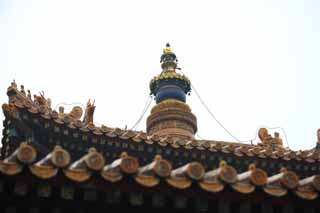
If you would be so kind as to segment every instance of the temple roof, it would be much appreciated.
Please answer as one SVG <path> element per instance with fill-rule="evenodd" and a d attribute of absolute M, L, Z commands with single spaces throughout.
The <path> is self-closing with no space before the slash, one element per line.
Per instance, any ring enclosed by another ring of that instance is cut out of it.
<path fill-rule="evenodd" d="M 295 151 L 283 146 L 283 142 L 278 132 L 271 135 L 266 128 L 260 128 L 257 135 L 260 140 L 257 144 L 248 144 L 237 142 L 196 139 L 195 136 L 198 129 L 197 120 L 186 100 L 186 96 L 191 90 L 191 82 L 187 77 L 176 72 L 178 60 L 168 43 L 161 56 L 162 73 L 152 79 L 149 86 L 156 103 L 147 119 L 146 132 L 95 124 L 94 112 L 96 108 L 95 101 L 89 100 L 85 107 L 75 106 L 67 113 L 62 105 L 57 111 L 51 107 L 52 101 L 42 93 L 33 96 L 22 84 L 19 88 L 14 80 L 7 89 L 8 101 L 1 106 L 4 114 L 2 145 L 0 149 L 0 194 L 2 189 L 4 197 L 8 194 L 26 195 L 29 187 L 38 190 L 38 196 L 48 197 L 52 194 L 53 200 L 59 199 L 56 191 L 51 193 L 51 187 L 61 188 L 61 199 L 73 200 L 73 187 L 79 191 L 83 190 L 84 199 L 98 201 L 94 205 L 99 211 L 102 204 L 95 198 L 104 193 L 107 199 L 119 199 L 118 192 L 130 193 L 130 204 L 142 206 L 143 199 L 148 200 L 152 197 L 152 207 L 164 206 L 163 197 L 174 198 L 174 205 L 181 209 L 190 207 L 186 204 L 186 199 L 191 199 L 197 211 L 206 212 L 218 203 L 218 212 L 230 212 L 224 208 L 226 199 L 238 210 L 238 203 L 248 199 L 251 210 L 266 200 L 271 201 L 276 213 L 282 205 L 297 207 L 295 212 L 300 212 L 299 208 L 307 205 L 317 209 L 320 190 L 320 129 L 317 133 L 318 141 L 315 149 Z M 284 212 L 288 212 L 288 208 L 282 208 Z M 239 212 L 248 212 L 244 208 Z M 240 205 L 245 207 L 245 201 Z M 101 195 L 100 200 L 106 199 Z M 79 204 L 77 198 L 75 204 Z"/>
<path fill-rule="evenodd" d="M 258 144 L 245 144 L 236 142 L 232 142 L 211 140 L 187 140 L 183 138 L 172 138 L 168 136 L 148 135 L 143 131 L 136 131 L 114 127 L 107 127 L 106 125 L 96 126 L 93 121 L 94 109 L 89 118 L 84 118 L 83 121 L 73 118 L 72 111 L 69 113 L 64 112 L 63 116 L 59 113 L 50 107 L 46 106 L 46 102 L 40 103 L 41 101 L 32 100 L 25 95 L 14 86 L 8 87 L 8 94 L 13 94 L 8 104 L 2 104 L 3 111 L 7 119 L 15 119 L 19 112 L 24 113 L 19 117 L 21 123 L 32 117 L 38 126 L 46 129 L 51 128 L 53 132 L 64 132 L 68 130 L 81 133 L 90 133 L 98 138 L 97 140 L 104 138 L 117 138 L 121 140 L 125 140 L 129 143 L 143 143 L 149 145 L 157 145 L 160 147 L 169 147 L 173 149 L 198 150 L 206 152 L 226 154 L 230 156 L 255 158 L 279 160 L 287 161 L 294 160 L 298 162 L 304 162 L 312 164 L 320 161 L 320 153 L 318 149 L 294 151 L 280 146 L 273 146 L 273 141 L 279 140 L 279 138 L 270 136 L 266 137 L 266 141 L 271 141 L 272 145 L 266 145 L 264 141 Z M 88 106 L 92 108 L 95 105 L 89 104 Z"/>
<path fill-rule="evenodd" d="M 212 165 L 212 169 L 206 171 L 201 163 L 192 161 L 178 168 L 173 168 L 171 162 L 163 158 L 159 155 L 154 156 L 154 160 L 143 165 L 136 157 L 125 152 L 121 153 L 117 160 L 110 162 L 105 160 L 103 156 L 94 148 L 89 149 L 88 153 L 78 159 L 71 161 L 71 153 L 59 146 L 57 146 L 42 158 L 37 157 L 37 148 L 22 142 L 13 154 L 5 159 L 0 161 L 0 171 L 3 175 L 10 176 L 15 176 L 23 172 L 23 168 L 28 168 L 28 173 L 41 180 L 48 180 L 53 178 L 62 172 L 64 178 L 79 183 L 85 182 L 91 179 L 100 179 L 109 183 L 113 184 L 125 182 L 133 180 L 137 185 L 151 189 L 160 186 L 168 187 L 172 189 L 185 190 L 191 187 L 195 187 L 200 189 L 204 192 L 215 194 L 219 194 L 227 187 L 237 193 L 244 194 L 248 194 L 256 192 L 263 193 L 267 196 L 276 197 L 281 197 L 291 193 L 295 194 L 298 198 L 309 200 L 313 200 L 317 198 L 320 190 L 320 175 L 314 175 L 301 179 L 295 172 L 287 170 L 283 167 L 277 174 L 271 175 L 262 169 L 256 168 L 252 163 L 246 171 L 239 173 L 236 169 L 222 160 L 219 165 Z"/>
<path fill-rule="evenodd" d="M 59 183 L 96 184 L 93 188 L 97 190 L 107 190 L 109 186 L 121 188 L 123 184 L 125 190 L 142 191 L 150 190 L 154 194 L 161 190 L 175 194 L 190 192 L 188 196 L 193 198 L 204 197 L 208 200 L 219 197 L 225 193 L 230 193 L 232 198 L 251 194 L 254 201 L 256 195 L 261 198 L 278 198 L 290 203 L 292 198 L 300 200 L 317 200 L 320 190 L 320 151 L 318 146 L 310 150 L 294 151 L 284 147 L 279 133 L 275 132 L 272 137 L 266 128 L 261 128 L 257 134 L 260 141 L 256 144 L 211 140 L 199 140 L 194 137 L 197 130 L 197 119 L 186 102 L 186 95 L 191 91 L 191 84 L 188 78 L 176 72 L 177 64 L 176 56 L 168 45 L 164 50 L 161 60 L 163 71 L 150 82 L 151 94 L 155 96 L 156 104 L 153 108 L 147 120 L 147 131 L 137 131 L 102 125 L 98 125 L 94 122 L 95 102 L 88 101 L 85 107 L 74 106 L 70 112 L 66 112 L 62 106 L 57 111 L 51 107 L 52 100 L 45 96 L 43 92 L 38 95 L 32 95 L 22 84 L 19 89 L 15 81 L 7 88 L 8 102 L 1 105 L 5 116 L 0 161 L 0 180 L 8 181 L 28 177 L 28 181 L 40 183 L 59 179 Z M 320 144 L 320 130 L 318 130 L 318 144 Z M 312 201 L 312 205 L 317 205 L 317 201 Z"/>

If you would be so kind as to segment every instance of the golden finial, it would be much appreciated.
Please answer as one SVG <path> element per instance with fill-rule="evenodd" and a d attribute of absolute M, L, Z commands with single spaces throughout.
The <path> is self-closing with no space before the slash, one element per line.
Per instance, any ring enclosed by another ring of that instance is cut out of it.
<path fill-rule="evenodd" d="M 169 43 L 167 43 L 165 48 L 163 50 L 164 53 L 172 53 L 172 50 Z"/>

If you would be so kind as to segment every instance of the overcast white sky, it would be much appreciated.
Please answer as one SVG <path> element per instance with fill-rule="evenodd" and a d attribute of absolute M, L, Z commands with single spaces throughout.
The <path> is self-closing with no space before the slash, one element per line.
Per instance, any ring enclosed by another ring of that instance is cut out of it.
<path fill-rule="evenodd" d="M 85 104 L 88 98 L 96 99 L 95 121 L 111 127 L 131 127 L 140 116 L 149 93 L 149 82 L 151 78 L 161 72 L 159 60 L 165 43 L 170 42 L 179 60 L 179 65 L 218 119 L 240 140 L 247 140 L 254 137 L 257 128 L 261 126 L 276 127 L 280 126 L 285 130 L 290 147 L 295 150 L 313 148 L 316 143 L 316 131 L 320 126 L 319 78 L 320 32 L 320 0 L 280 0 L 188 1 L 163 0 L 159 1 L 139 0 L 96 1 L 66 0 L 0 0 L 0 103 L 7 102 L 6 90 L 13 78 L 35 94 L 42 90 L 53 100 L 53 104 L 79 102 Z M 192 91 L 188 101 L 198 119 L 198 133 L 202 138 L 219 140 L 234 141 L 211 117 Z M 137 129 L 145 130 L 145 116 Z M 2 113 L 0 119 L 4 118 Z"/>

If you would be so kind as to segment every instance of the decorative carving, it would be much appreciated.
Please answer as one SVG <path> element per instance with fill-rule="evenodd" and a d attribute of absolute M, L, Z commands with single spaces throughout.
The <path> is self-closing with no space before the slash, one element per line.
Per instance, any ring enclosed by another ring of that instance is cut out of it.
<path fill-rule="evenodd" d="M 270 134 L 268 134 L 268 130 L 265 128 L 260 128 L 258 132 L 259 139 L 264 143 L 266 141 L 271 139 L 272 138 Z"/>
<path fill-rule="evenodd" d="M 39 93 L 39 97 L 38 95 L 34 95 L 34 102 L 39 108 L 43 108 L 45 112 L 50 112 L 52 111 L 51 104 L 52 103 L 50 98 L 46 99 L 44 95 L 44 92 L 43 91 Z"/>
<path fill-rule="evenodd" d="M 18 111 L 14 104 L 3 104 L 2 107 L 3 111 L 5 115 L 5 116 L 15 119 L 19 118 L 18 117 Z"/>
<path fill-rule="evenodd" d="M 46 105 L 48 110 L 51 111 L 52 111 L 51 104 L 52 106 L 52 102 L 50 98 L 47 98 L 46 101 Z"/>
<path fill-rule="evenodd" d="M 262 143 L 260 144 L 263 145 L 268 146 L 272 148 L 281 147 L 283 147 L 283 142 L 281 138 L 280 137 L 279 133 L 277 132 L 274 133 L 274 137 L 273 137 L 269 134 L 267 129 L 265 128 L 260 128 L 258 134 L 259 137 Z"/>
<path fill-rule="evenodd" d="M 26 96 L 26 91 L 25 93 L 24 85 L 19 86 L 21 87 L 21 90 L 20 91 L 22 95 Z"/>
<path fill-rule="evenodd" d="M 78 106 L 74 106 L 71 111 L 68 115 L 70 116 L 72 120 L 77 121 L 75 120 L 80 120 L 80 119 L 82 116 L 83 112 L 82 108 Z"/>
<path fill-rule="evenodd" d="M 92 104 L 90 101 L 90 98 L 87 103 L 84 116 L 83 121 L 84 125 L 94 125 L 94 116 L 95 106 L 96 108 L 95 103 L 95 102 L 94 100 Z"/>
<path fill-rule="evenodd" d="M 14 79 L 11 83 L 11 87 L 15 89 L 17 89 L 17 85 Z"/>
<path fill-rule="evenodd" d="M 283 143 L 281 137 L 280 139 L 280 134 L 277 132 L 275 132 L 274 135 L 274 141 L 273 139 L 274 144 L 276 144 L 280 146 L 283 146 Z"/>
<path fill-rule="evenodd" d="M 27 96 L 29 101 L 32 102 L 32 98 L 31 91 L 29 90 L 27 90 L 27 94 L 28 92 Z"/>
<path fill-rule="evenodd" d="M 63 106 L 59 106 L 59 110 L 58 108 L 59 111 L 58 116 L 62 121 L 64 117 L 64 107 Z"/>

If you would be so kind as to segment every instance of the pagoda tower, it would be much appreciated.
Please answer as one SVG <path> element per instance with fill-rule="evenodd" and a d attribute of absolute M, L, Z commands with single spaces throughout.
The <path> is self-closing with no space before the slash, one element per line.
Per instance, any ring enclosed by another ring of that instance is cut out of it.
<path fill-rule="evenodd" d="M 147 134 L 152 135 L 165 136 L 173 138 L 183 138 L 189 140 L 193 140 L 194 136 L 197 131 L 197 120 L 195 115 L 191 112 L 191 108 L 186 103 L 186 94 L 190 95 L 191 87 L 190 80 L 185 76 L 176 72 L 178 61 L 168 42 L 161 56 L 161 62 L 162 72 L 151 80 L 150 85 L 150 90 L 156 101 L 156 105 L 152 108 L 151 113 L 147 119 Z"/>

